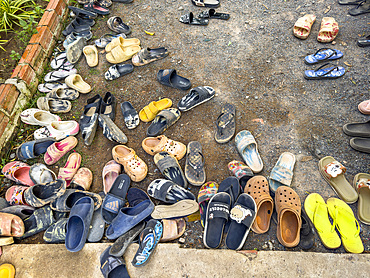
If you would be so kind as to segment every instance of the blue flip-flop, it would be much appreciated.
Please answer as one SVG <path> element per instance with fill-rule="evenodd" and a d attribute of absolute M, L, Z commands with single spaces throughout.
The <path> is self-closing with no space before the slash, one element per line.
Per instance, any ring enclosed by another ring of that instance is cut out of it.
<path fill-rule="evenodd" d="M 334 60 L 339 59 L 343 57 L 343 53 L 340 51 L 335 49 L 325 48 L 321 48 L 314 54 L 306 56 L 304 62 L 309 65 L 313 65 L 321 62 L 325 62 L 329 60 Z"/>
<path fill-rule="evenodd" d="M 304 78 L 309 80 L 320 79 L 334 79 L 342 77 L 345 73 L 345 69 L 343 67 L 335 65 L 330 63 L 326 63 L 315 70 L 306 70 L 305 73 Z"/>
<path fill-rule="evenodd" d="M 17 150 L 16 153 L 19 160 L 25 160 L 35 158 L 46 152 L 48 147 L 57 141 L 51 137 L 47 138 L 27 142 L 23 143 Z"/>
<path fill-rule="evenodd" d="M 258 151 L 257 144 L 253 135 L 249 131 L 243 130 L 238 133 L 235 138 L 236 146 L 239 153 L 241 155 L 245 162 L 251 169 L 254 173 L 258 173 L 262 171 L 263 167 L 263 163 Z"/>

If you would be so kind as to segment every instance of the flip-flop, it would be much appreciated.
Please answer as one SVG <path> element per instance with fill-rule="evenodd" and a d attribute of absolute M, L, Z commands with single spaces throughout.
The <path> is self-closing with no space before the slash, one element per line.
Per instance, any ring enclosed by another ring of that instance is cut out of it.
<path fill-rule="evenodd" d="M 228 163 L 228 168 L 231 174 L 237 177 L 242 190 L 243 191 L 249 179 L 251 179 L 254 175 L 252 170 L 242 162 L 234 160 Z"/>
<path fill-rule="evenodd" d="M 81 167 L 83 168 L 79 168 L 75 175 L 74 174 L 73 178 L 70 183 L 70 187 L 74 189 L 78 189 L 80 190 L 87 191 L 89 190 L 92 183 L 93 177 L 91 170 L 85 167 Z"/>
<path fill-rule="evenodd" d="M 148 191 L 148 195 L 155 199 L 162 201 L 169 204 L 173 204 L 179 201 L 188 199 L 191 200 L 195 200 L 195 196 L 189 191 L 179 186 L 173 182 L 168 180 L 162 179 L 156 179 L 149 184 L 147 191 Z"/>
<path fill-rule="evenodd" d="M 43 83 L 38 85 L 38 89 L 40 92 L 47 93 L 54 89 L 59 88 L 57 87 L 68 88 L 68 86 L 64 83 L 58 82 L 54 82 L 52 83 Z"/>
<path fill-rule="evenodd" d="M 254 137 L 253 136 L 249 131 L 245 130 L 241 131 L 236 135 L 235 140 L 236 146 L 239 153 L 245 162 L 251 169 L 254 173 L 258 173 L 262 171 L 263 167 L 263 163 L 259 154 L 257 144 Z"/>
<path fill-rule="evenodd" d="M 250 195 L 254 200 L 256 204 L 256 218 L 251 228 L 255 233 L 260 234 L 265 233 L 269 230 L 271 217 L 273 212 L 274 205 L 273 200 L 269 193 L 269 187 L 268 182 L 266 178 L 262 176 L 254 176 L 248 181 L 245 187 L 244 192 Z"/>
<path fill-rule="evenodd" d="M 186 178 L 189 183 L 195 186 L 200 186 L 204 184 L 206 180 L 206 173 L 204 167 L 205 161 L 204 157 L 202 153 L 202 148 L 201 144 L 197 141 L 193 141 L 188 143 L 186 160 L 185 169 L 184 173 Z"/>
<path fill-rule="evenodd" d="M 94 202 L 94 210 L 98 210 L 100 207 L 102 203 L 102 197 L 98 194 L 92 192 L 79 190 L 75 189 L 67 189 L 63 195 L 51 203 L 50 206 L 53 210 L 60 212 L 70 212 L 75 203 L 80 199 L 84 197 L 90 197 Z"/>
<path fill-rule="evenodd" d="M 233 207 L 230 211 L 230 217 L 231 221 L 225 241 L 226 246 L 230 249 L 235 250 L 239 250 L 243 247 L 252 225 L 256 217 L 257 207 L 253 197 L 243 192 L 238 198 L 235 203 Z"/>
<path fill-rule="evenodd" d="M 366 153 L 370 153 L 370 138 L 351 138 L 349 143 L 352 148 L 358 151 Z"/>
<path fill-rule="evenodd" d="M 66 82 L 67 86 L 78 91 L 79 92 L 83 94 L 89 93 L 91 90 L 91 86 L 83 80 L 81 76 L 78 74 L 68 76 L 65 80 L 65 84 Z"/>
<path fill-rule="evenodd" d="M 117 79 L 122 76 L 126 75 L 134 71 L 134 69 L 133 65 L 129 64 L 117 64 L 112 66 L 111 66 L 105 74 L 105 79 L 108 80 L 113 80 Z"/>
<path fill-rule="evenodd" d="M 320 42 L 326 43 L 331 42 L 334 40 L 337 35 L 339 31 L 339 27 L 337 22 L 336 22 L 334 18 L 330 17 L 324 17 L 322 20 L 320 29 L 318 35 L 317 40 Z"/>
<path fill-rule="evenodd" d="M 22 184 L 28 186 L 32 186 L 34 185 L 33 181 L 29 178 L 30 167 L 28 164 L 21 162 L 17 161 L 13 161 L 5 165 L 2 169 L 2 174 L 7 178 L 19 184 Z"/>
<path fill-rule="evenodd" d="M 210 199 L 207 210 L 205 224 L 203 239 L 203 242 L 206 248 L 218 248 L 221 243 L 222 237 L 224 230 L 225 225 L 229 218 L 230 209 L 231 203 L 231 199 L 230 195 L 224 192 L 221 192 L 216 194 Z"/>
<path fill-rule="evenodd" d="M 210 20 L 201 18 L 199 19 L 194 17 L 194 14 L 191 12 L 188 13 L 183 15 L 179 18 L 179 20 L 180 22 L 185 24 L 194 25 L 203 26 L 207 26 Z"/>
<path fill-rule="evenodd" d="M 64 167 L 59 168 L 58 177 L 58 179 L 62 179 L 66 181 L 67 185 L 67 187 L 70 185 L 71 181 L 76 173 L 80 167 L 82 158 L 80 154 L 76 152 L 72 153 L 71 153 L 67 159 L 66 163 Z"/>
<path fill-rule="evenodd" d="M 32 125 L 36 125 L 45 126 L 49 125 L 54 121 L 61 121 L 60 117 L 47 111 L 42 110 L 34 108 L 30 108 L 23 111 L 20 115 L 21 121 L 27 124 Z"/>
<path fill-rule="evenodd" d="M 48 243 L 63 243 L 65 242 L 66 232 L 66 226 L 68 219 L 69 218 L 61 218 L 56 222 L 49 227 L 48 227 L 43 236 L 43 240 Z"/>
<path fill-rule="evenodd" d="M 169 219 L 164 219 L 162 220 L 163 228 L 163 234 L 161 240 L 160 238 L 160 242 L 168 242 L 176 239 L 180 237 L 184 234 L 186 227 L 186 222 L 184 218 L 179 218 L 181 219 L 173 219 L 175 220 Z"/>
<path fill-rule="evenodd" d="M 130 278 L 130 277 L 127 271 L 126 265 L 123 258 L 114 257 L 109 254 L 110 252 L 111 246 L 110 246 L 101 254 L 100 259 L 100 265 L 101 265 L 100 269 L 104 277 L 109 278 Z"/>
<path fill-rule="evenodd" d="M 240 193 L 240 187 L 239 182 L 237 178 L 233 176 L 232 176 L 223 180 L 220 184 L 218 188 L 218 192 L 225 192 L 229 194 L 231 198 L 231 206 L 234 206 L 234 204 L 238 197 Z"/>
<path fill-rule="evenodd" d="M 176 88 L 182 90 L 186 90 L 190 88 L 191 87 L 191 83 L 188 79 L 178 75 L 175 69 L 165 69 L 163 70 L 159 70 L 157 74 L 157 80 L 163 85 L 170 87 Z"/>
<path fill-rule="evenodd" d="M 48 147 L 47 151 L 44 156 L 44 160 L 47 165 L 51 165 L 56 163 L 58 161 L 67 153 L 71 150 L 77 145 L 78 141 L 75 137 L 71 136 L 70 136 L 59 142 L 56 142 Z"/>
<path fill-rule="evenodd" d="M 158 101 L 153 101 L 143 108 L 139 113 L 140 120 L 144 122 L 148 122 L 152 121 L 159 112 L 172 106 L 172 102 L 171 99 L 167 98 L 164 98 Z"/>
<path fill-rule="evenodd" d="M 307 14 L 302 17 L 299 18 L 296 22 L 293 29 L 293 34 L 298 38 L 303 39 L 307 39 L 308 35 L 309 36 L 311 29 L 312 26 L 316 19 L 316 16 L 312 14 Z"/>
<path fill-rule="evenodd" d="M 280 156 L 274 167 L 271 171 L 269 178 L 269 186 L 272 194 L 273 196 L 278 187 L 283 185 L 288 186 L 290 186 L 293 178 L 293 172 L 296 160 L 295 155 L 291 153 L 287 152 L 283 152 Z"/>
<path fill-rule="evenodd" d="M 98 117 L 99 124 L 102 128 L 103 130 L 103 134 L 108 140 L 122 144 L 126 144 L 128 139 L 127 140 L 127 136 L 124 133 L 112 120 L 109 116 L 100 114 Z"/>
<path fill-rule="evenodd" d="M 121 171 L 121 165 L 114 161 L 114 160 L 110 160 L 112 161 L 107 162 L 104 167 L 102 172 L 103 186 L 104 193 L 107 194 L 112 186 L 116 178 L 120 175 Z"/>
<path fill-rule="evenodd" d="M 73 68 L 69 70 L 58 70 L 47 73 L 44 78 L 45 82 L 56 82 L 62 80 L 63 80 L 68 76 L 72 74 L 76 74 L 77 73 L 77 69 Z"/>
<path fill-rule="evenodd" d="M 19 237 L 23 235 L 25 231 L 24 223 L 23 222 L 21 218 L 15 215 L 7 213 L 0 212 L 0 236 L 10 236 Z"/>
<path fill-rule="evenodd" d="M 356 8 L 350 9 L 349 12 L 350 15 L 355 16 L 363 14 L 370 13 L 370 3 L 367 1 L 361 1 Z"/>
<path fill-rule="evenodd" d="M 332 157 L 328 156 L 323 158 L 319 162 L 319 170 L 324 179 L 326 180 L 339 197 L 349 204 L 355 203 L 358 199 L 358 195 L 356 191 L 347 180 L 344 175 L 346 168 Z"/>
<path fill-rule="evenodd" d="M 37 184 L 31 187 L 25 191 L 23 197 L 26 203 L 31 206 L 35 208 L 43 207 L 58 198 L 63 195 L 66 189 L 66 183 L 63 179 L 58 179 L 48 183 L 41 184 Z"/>
<path fill-rule="evenodd" d="M 219 186 L 217 183 L 210 181 L 201 186 L 198 195 L 199 210 L 201 218 L 201 223 L 204 228 L 204 224 L 206 217 L 206 215 L 208 204 L 211 198 L 218 192 L 218 188 Z"/>
<path fill-rule="evenodd" d="M 110 224 L 113 220 L 118 214 L 121 208 L 125 205 L 125 201 L 128 189 L 130 185 L 130 180 L 129 176 L 125 174 L 120 174 L 115 180 L 112 186 L 107 194 L 104 199 L 102 206 L 102 216 L 105 222 Z"/>
<path fill-rule="evenodd" d="M 152 137 L 158 136 L 168 129 L 171 126 L 177 122 L 181 116 L 181 112 L 178 109 L 174 108 L 168 108 L 170 109 L 165 109 L 158 113 L 157 115 L 147 130 L 147 136 Z"/>
<path fill-rule="evenodd" d="M 17 157 L 21 160 L 25 160 L 35 158 L 46 152 L 48 147 L 54 143 L 55 143 L 55 139 L 51 138 L 46 138 L 44 139 L 36 140 L 23 143 L 20 147 L 17 148 L 16 153 Z"/>
<path fill-rule="evenodd" d="M 157 137 L 149 137 L 145 138 L 142 142 L 142 146 L 145 152 L 149 154 L 154 156 L 156 154 L 162 151 L 168 152 L 169 154 L 173 155 L 176 159 L 181 160 L 179 159 L 183 158 L 186 153 L 186 147 L 183 143 L 169 139 L 165 135 L 161 135 Z"/>
<path fill-rule="evenodd" d="M 341 58 L 343 57 L 343 52 L 342 52 L 339 50 L 328 48 L 320 48 L 322 49 L 318 49 L 314 54 L 306 56 L 304 60 L 305 63 L 309 65 L 313 65 L 318 63 L 323 62 L 340 59 Z"/>
<path fill-rule="evenodd" d="M 314 70 L 306 70 L 304 74 L 304 78 L 308 80 L 312 80 L 331 79 L 336 79 L 341 77 L 345 75 L 346 71 L 344 67 L 338 66 L 334 64 L 328 63 L 327 63 Z"/>
<path fill-rule="evenodd" d="M 229 103 L 225 103 L 221 109 L 221 113 L 218 117 L 216 121 L 216 125 L 215 140 L 216 142 L 222 144 L 226 143 L 231 140 L 235 133 L 235 119 L 236 113 L 235 106 Z"/>
<path fill-rule="evenodd" d="M 54 89 L 47 93 L 45 97 L 48 98 L 58 99 L 63 100 L 68 100 L 70 101 L 75 100 L 79 97 L 79 93 L 75 90 L 71 89 L 65 89 L 61 87 Z"/>
<path fill-rule="evenodd" d="M 53 59 L 52 60 L 50 64 L 51 68 L 55 69 L 56 70 L 62 67 L 73 67 L 73 65 L 67 61 L 66 52 L 61 52 Z"/>
<path fill-rule="evenodd" d="M 161 153 L 157 153 L 154 157 L 154 162 L 164 177 L 178 185 L 184 188 L 188 187 L 187 186 L 187 182 L 183 172 L 176 158 L 170 154 L 166 152 L 159 152 Z"/>
<path fill-rule="evenodd" d="M 215 8 L 219 7 L 220 3 L 219 0 L 192 0 L 193 5 L 201 7 L 204 7 Z"/>
<path fill-rule="evenodd" d="M 150 216 L 154 219 L 166 219 L 181 218 L 192 214 L 198 211 L 199 207 L 198 203 L 197 202 L 193 200 L 186 199 L 175 203 L 176 204 L 168 205 L 158 205 L 156 206 Z"/>
<path fill-rule="evenodd" d="M 344 247 L 347 252 L 354 253 L 361 253 L 365 250 L 360 236 L 360 226 L 358 222 L 354 216 L 352 209 L 343 201 L 339 199 L 335 198 L 329 198 L 327 201 L 328 211 L 335 224 L 336 228 L 339 232 Z"/>
<path fill-rule="evenodd" d="M 114 39 L 119 37 L 126 38 L 126 35 L 122 33 L 120 34 L 104 34 L 104 35 L 99 38 L 101 39 L 95 40 L 95 45 L 99 48 L 105 48 L 107 44 L 108 44 Z"/>
<path fill-rule="evenodd" d="M 70 101 L 50 98 L 44 97 L 39 97 L 37 101 L 37 107 L 42 110 L 49 111 L 53 113 L 67 113 L 71 110 L 72 106 Z"/>
<path fill-rule="evenodd" d="M 197 87 L 190 90 L 189 93 L 182 98 L 177 105 L 180 111 L 187 111 L 211 99 L 215 96 L 215 91 L 212 87 L 206 86 L 199 86 L 201 87 Z"/>
<path fill-rule="evenodd" d="M 130 102 L 126 101 L 126 102 L 121 103 L 121 111 L 123 115 L 125 124 L 128 129 L 133 129 L 139 125 L 140 121 L 139 116 L 137 112 Z"/>
<path fill-rule="evenodd" d="M 354 178 L 353 182 L 353 186 L 357 191 L 359 196 L 358 203 L 358 207 L 357 211 L 358 219 L 363 223 L 367 225 L 370 225 L 370 175 L 365 173 L 358 173 Z"/>
<path fill-rule="evenodd" d="M 343 132 L 348 135 L 350 136 L 357 137 L 370 137 L 370 119 L 369 121 L 356 123 L 349 123 L 344 125 L 343 128 Z"/>
<path fill-rule="evenodd" d="M 203 18 L 208 19 L 208 18 L 212 19 L 216 19 L 227 20 L 230 18 L 230 15 L 226 13 L 219 13 L 214 10 L 216 9 L 209 9 L 211 10 L 201 12 L 198 16 L 198 18 Z"/>
<path fill-rule="evenodd" d="M 167 49 L 163 47 L 157 48 L 151 48 L 147 47 L 142 49 L 136 54 L 132 57 L 132 62 L 134 66 L 142 66 L 150 63 L 164 58 L 168 56 L 168 52 L 169 53 Z"/>
<path fill-rule="evenodd" d="M 335 229 L 335 224 L 332 225 L 329 219 L 328 210 L 327 206 L 322 196 L 316 193 L 312 193 L 307 196 L 304 202 L 304 209 L 307 215 L 314 226 L 319 237 L 322 243 L 326 248 L 331 249 L 336 249 L 340 247 L 341 241 Z"/>

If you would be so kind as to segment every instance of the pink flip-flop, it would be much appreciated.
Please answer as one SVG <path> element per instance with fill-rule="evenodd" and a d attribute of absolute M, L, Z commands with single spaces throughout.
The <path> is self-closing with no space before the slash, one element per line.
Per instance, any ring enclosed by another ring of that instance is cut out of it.
<path fill-rule="evenodd" d="M 59 169 L 58 178 L 59 179 L 64 179 L 67 183 L 67 187 L 69 186 L 71 181 L 81 165 L 81 159 L 82 159 L 80 154 L 76 152 L 70 154 L 64 167 Z"/>
<path fill-rule="evenodd" d="M 2 170 L 3 175 L 7 178 L 16 182 L 17 183 L 29 186 L 33 186 L 34 184 L 30 178 L 29 174 L 30 170 L 30 166 L 28 164 L 18 161 L 14 161 L 5 165 Z"/>
<path fill-rule="evenodd" d="M 114 161 L 115 160 L 110 160 L 112 161 L 107 162 L 104 167 L 102 172 L 103 184 L 104 193 L 107 194 L 111 188 L 115 180 L 121 172 L 121 165 Z"/>
<path fill-rule="evenodd" d="M 50 165 L 54 164 L 63 156 L 77 145 L 78 141 L 74 136 L 69 136 L 61 141 L 53 144 L 48 147 L 47 151 L 44 156 L 44 160 L 46 164 Z"/>
<path fill-rule="evenodd" d="M 23 198 L 25 190 L 26 190 L 30 187 L 20 186 L 12 186 L 6 191 L 5 198 L 10 205 L 28 205 Z"/>
<path fill-rule="evenodd" d="M 370 113 L 370 100 L 366 100 L 366 101 L 361 102 L 358 106 L 359 111 L 364 114 L 369 115 Z"/>

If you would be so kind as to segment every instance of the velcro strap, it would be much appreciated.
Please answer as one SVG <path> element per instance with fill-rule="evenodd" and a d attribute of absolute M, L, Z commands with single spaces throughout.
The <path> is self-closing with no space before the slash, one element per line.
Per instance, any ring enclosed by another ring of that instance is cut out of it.
<path fill-rule="evenodd" d="M 105 198 L 104 203 L 104 209 L 107 211 L 117 214 L 122 207 L 123 207 L 125 203 L 123 199 L 116 196 L 112 194 L 108 193 Z"/>
<path fill-rule="evenodd" d="M 230 214 L 230 218 L 238 223 L 241 223 L 250 228 L 254 220 L 256 212 L 240 204 L 237 204 L 231 209 Z"/>
<path fill-rule="evenodd" d="M 101 270 L 105 277 L 109 277 L 109 273 L 111 273 L 113 269 L 117 268 L 118 267 L 123 264 L 123 262 L 121 258 L 113 257 L 114 256 L 109 256 L 101 267 Z"/>
<path fill-rule="evenodd" d="M 346 172 L 346 168 L 340 163 L 338 161 L 334 161 L 324 166 L 324 173 L 329 179 L 334 178 L 340 175 L 345 173 Z"/>
<path fill-rule="evenodd" d="M 218 202 L 213 202 L 209 204 L 208 213 L 208 219 L 221 218 L 223 218 L 227 220 L 229 219 L 229 205 L 224 203 Z"/>
<path fill-rule="evenodd" d="M 252 144 L 256 144 L 256 142 L 253 136 L 248 134 L 242 138 L 243 139 L 238 142 L 237 143 L 237 147 L 239 151 L 239 152 L 243 152 L 245 148 Z"/>
<path fill-rule="evenodd" d="M 176 158 L 175 158 L 171 156 L 167 156 L 159 160 L 156 164 L 160 171 L 163 172 L 164 170 L 172 167 L 179 168 L 179 166 L 177 162 Z"/>
<path fill-rule="evenodd" d="M 271 179 L 279 182 L 285 185 L 290 186 L 293 176 L 293 171 L 290 170 L 290 169 L 280 166 L 275 166 L 272 170 L 270 176 Z"/>

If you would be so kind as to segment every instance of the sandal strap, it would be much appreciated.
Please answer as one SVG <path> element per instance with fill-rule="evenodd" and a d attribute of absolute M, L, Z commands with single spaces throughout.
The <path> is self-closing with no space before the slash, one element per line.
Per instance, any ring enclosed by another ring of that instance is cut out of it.
<path fill-rule="evenodd" d="M 172 167 L 179 168 L 179 166 L 176 159 L 172 156 L 168 155 L 169 156 L 164 157 L 158 161 L 157 162 L 156 164 L 160 171 L 163 173 L 164 170 Z"/>
<path fill-rule="evenodd" d="M 221 218 L 228 220 L 229 218 L 230 212 L 229 205 L 221 202 L 213 202 L 209 203 L 208 211 L 209 215 L 208 214 L 208 219 Z"/>
<path fill-rule="evenodd" d="M 285 167 L 279 166 L 275 166 L 272 170 L 270 175 L 270 179 L 277 181 L 287 186 L 290 186 L 292 181 L 293 175 L 293 171 Z"/>
<path fill-rule="evenodd" d="M 325 76 L 329 74 L 333 71 L 339 69 L 339 67 L 338 66 L 331 63 L 327 63 L 323 65 L 316 69 L 314 72 L 317 72 L 327 66 L 333 66 L 333 68 L 332 68 L 324 73 L 325 74 L 318 75 L 321 76 Z"/>
<path fill-rule="evenodd" d="M 230 217 L 231 219 L 236 221 L 237 223 L 245 225 L 247 227 L 251 227 L 253 223 L 256 213 L 256 212 L 245 206 L 240 204 L 236 204 L 231 210 L 230 213 Z"/>

